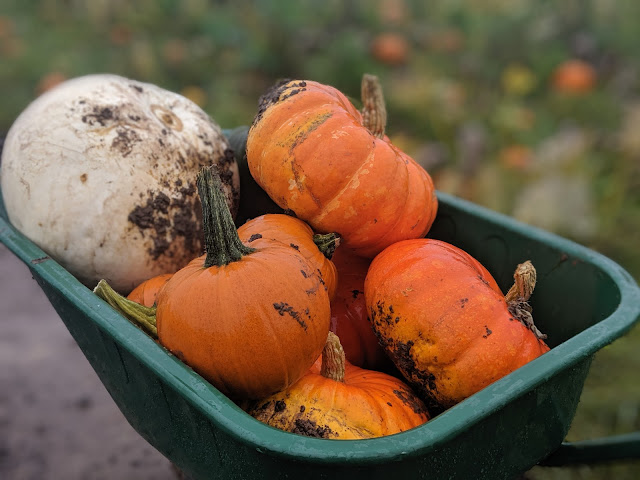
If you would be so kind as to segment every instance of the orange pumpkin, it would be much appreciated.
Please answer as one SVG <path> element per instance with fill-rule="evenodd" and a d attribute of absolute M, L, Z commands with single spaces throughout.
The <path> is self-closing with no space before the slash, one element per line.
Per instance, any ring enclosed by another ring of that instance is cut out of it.
<path fill-rule="evenodd" d="M 379 343 L 368 319 L 364 295 L 364 283 L 368 268 L 371 261 L 367 258 L 356 256 L 341 245 L 336 250 L 332 260 L 338 272 L 338 285 L 335 297 L 331 303 L 331 317 L 330 330 L 339 337 L 347 359 L 350 363 L 359 367 L 380 371 L 388 368 L 390 362 Z"/>
<path fill-rule="evenodd" d="M 393 66 L 402 65 L 407 63 L 409 56 L 411 47 L 405 36 L 399 33 L 391 32 L 386 32 L 376 35 L 371 44 L 371 53 L 374 58 L 382 63 Z"/>
<path fill-rule="evenodd" d="M 238 234 L 242 242 L 253 247 L 253 242 L 259 239 L 267 238 L 272 241 L 278 241 L 298 251 L 313 264 L 317 265 L 329 295 L 330 299 L 334 297 L 337 285 L 337 270 L 331 259 L 338 243 L 338 237 L 334 234 L 314 234 L 311 228 L 304 222 L 291 216 L 279 214 L 265 214 L 248 221 L 238 229 Z"/>
<path fill-rule="evenodd" d="M 365 280 L 365 298 L 371 321 L 388 354 L 407 380 L 430 407 L 448 408 L 549 350 L 540 333 L 533 324 L 527 301 L 535 283 L 535 271 L 529 261 L 520 266 L 515 277 L 516 284 L 505 298 L 491 275 L 478 261 L 462 250 L 440 240 L 418 239 L 396 243 L 384 251 L 373 260 Z"/>
<path fill-rule="evenodd" d="M 144 281 L 132 290 L 127 297 L 130 300 L 146 306 L 151 307 L 155 304 L 158 292 L 174 274 L 161 274 Z"/>
<path fill-rule="evenodd" d="M 592 65 L 584 61 L 576 59 L 572 59 L 562 63 L 554 70 L 551 80 L 552 88 L 558 92 L 574 94 L 582 94 L 587 93 L 593 90 L 596 84 L 596 80 L 597 76 L 595 70 Z"/>
<path fill-rule="evenodd" d="M 159 342 L 231 398 L 261 398 L 283 389 L 300 378 L 313 363 L 323 348 L 329 327 L 330 301 L 317 265 L 309 261 L 301 251 L 266 236 L 252 241 L 250 247 L 241 242 L 219 187 L 219 178 L 211 185 L 210 170 L 204 170 L 205 175 L 198 176 L 198 187 L 203 205 L 206 254 L 176 272 L 159 293 L 157 301 L 157 326 Z M 288 223 L 289 217 L 283 216 L 283 230 Z M 312 241 L 299 236 L 297 242 Z M 210 192 L 214 198 L 207 198 Z"/>
<path fill-rule="evenodd" d="M 330 300 L 318 265 L 307 258 L 303 252 L 280 241 L 265 237 L 255 239 L 249 247 L 240 240 L 224 197 L 219 176 L 212 174 L 211 168 L 205 168 L 197 175 L 197 184 L 202 204 L 206 254 L 192 261 L 173 275 L 158 293 L 156 307 L 148 308 L 118 295 L 102 280 L 94 291 L 126 316 L 156 336 L 163 346 L 229 397 L 238 402 L 262 398 L 284 389 L 303 376 L 321 353 L 329 330 Z M 297 244 L 311 241 L 311 232 L 307 232 L 308 238 L 291 236 Z M 289 224 L 289 217 L 282 216 L 284 231 Z"/>
<path fill-rule="evenodd" d="M 436 215 L 437 201 L 432 181 L 428 173 L 406 154 L 394 146 L 384 134 L 386 119 L 381 89 L 374 76 L 365 76 L 362 91 L 364 107 L 360 113 L 339 90 L 316 82 L 295 80 L 277 84 L 261 99 L 259 110 L 249 131 L 247 141 L 247 160 L 251 174 L 256 181 L 280 207 L 290 211 L 320 232 L 336 232 L 345 244 L 359 255 L 372 257 L 387 246 L 402 239 L 423 237 L 429 229 Z"/>
<path fill-rule="evenodd" d="M 362 369 L 352 365 L 346 360 L 338 337 L 330 331 L 321 356 L 307 374 L 289 388 L 257 403 L 248 413 L 262 422 L 285 431 L 313 437 L 340 439 L 361 439 L 379 437 L 405 431 L 425 423 L 429 418 L 425 405 L 406 384 L 394 377 L 383 373 Z"/>

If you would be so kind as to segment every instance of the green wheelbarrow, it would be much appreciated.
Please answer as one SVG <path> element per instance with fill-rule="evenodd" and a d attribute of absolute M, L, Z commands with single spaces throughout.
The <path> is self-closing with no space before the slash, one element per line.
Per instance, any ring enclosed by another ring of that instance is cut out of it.
<path fill-rule="evenodd" d="M 640 290 L 631 276 L 613 261 L 580 245 L 454 197 L 439 192 L 440 210 L 429 236 L 447 241 L 469 252 L 488 268 L 504 291 L 511 285 L 513 267 L 528 258 L 537 266 L 538 282 L 531 301 L 538 327 L 547 334 L 550 351 L 415 429 L 380 439 L 345 441 L 309 438 L 277 430 L 255 420 L 85 287 L 78 280 L 12 227 L 0 201 L 0 240 L 28 267 L 124 416 L 137 432 L 191 478 L 258 479 L 272 478 L 347 479 L 512 479 L 538 464 L 563 465 L 640 457 L 640 433 L 583 442 L 563 443 L 574 416 L 594 353 L 626 333 L 640 319 Z"/>

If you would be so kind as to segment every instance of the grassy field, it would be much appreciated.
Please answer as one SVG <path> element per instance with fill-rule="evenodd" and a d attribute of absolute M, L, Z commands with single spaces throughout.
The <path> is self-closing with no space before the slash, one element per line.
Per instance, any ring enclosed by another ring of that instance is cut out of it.
<path fill-rule="evenodd" d="M 280 77 L 298 77 L 328 83 L 357 99 L 362 73 L 378 74 L 384 87 L 389 115 L 388 132 L 393 141 L 430 170 L 438 188 L 570 238 L 613 258 L 640 280 L 640 135 L 640 48 L 637 37 L 640 2 L 601 0 L 582 1 L 481 0 L 424 2 L 405 0 L 354 1 L 210 2 L 203 0 L 93 0 L 4 0 L 0 9 L 0 88 L 3 92 L 0 113 L 0 134 L 6 132 L 17 115 L 36 95 L 65 78 L 96 72 L 110 72 L 157 84 L 190 97 L 225 128 L 251 123 L 259 96 Z M 570 441 L 640 430 L 640 328 L 597 354 L 569 437 Z M 606 466 L 553 469 L 537 467 L 527 474 L 531 479 L 639 479 L 640 461 Z M 562 83 L 557 69 L 561 65 L 572 67 L 578 83 Z"/>

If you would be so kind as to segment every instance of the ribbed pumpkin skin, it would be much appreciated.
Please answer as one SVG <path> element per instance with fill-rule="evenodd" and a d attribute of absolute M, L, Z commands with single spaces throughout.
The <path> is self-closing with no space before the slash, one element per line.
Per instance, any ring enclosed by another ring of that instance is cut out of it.
<path fill-rule="evenodd" d="M 279 214 L 266 214 L 250 220 L 238 228 L 238 234 L 243 243 L 252 246 L 254 241 L 258 238 L 265 238 L 282 243 L 296 249 L 319 269 L 328 292 L 330 299 L 334 297 L 337 285 L 337 271 L 334 263 L 325 256 L 318 248 L 313 239 L 314 231 L 304 222 L 291 216 Z"/>
<path fill-rule="evenodd" d="M 418 426 L 430 420 L 426 408 L 406 384 L 392 376 L 375 371 L 362 369 L 346 362 L 345 367 L 344 382 L 339 382 L 320 375 L 321 365 L 320 357 L 307 374 L 289 388 L 260 402 L 249 413 L 260 421 L 285 431 L 314 437 L 340 439 L 344 440 L 373 438 L 402 432 Z"/>
<path fill-rule="evenodd" d="M 531 331 L 511 315 L 503 295 L 495 281 L 482 265 L 465 252 L 452 245 L 436 240 L 419 239 L 400 242 L 389 247 L 373 260 L 365 280 L 365 299 L 372 324 L 392 360 L 408 381 L 430 408 L 434 404 L 447 408 L 459 402 L 549 350 L 548 346 Z"/>
<path fill-rule="evenodd" d="M 149 307 L 153 306 L 155 304 L 158 292 L 173 275 L 174 274 L 162 274 L 151 278 L 141 283 L 132 290 L 127 297 L 128 299 Z"/>
<path fill-rule="evenodd" d="M 335 297 L 331 303 L 331 318 L 330 329 L 339 337 L 347 359 L 352 364 L 358 367 L 381 371 L 389 365 L 389 360 L 381 347 L 368 319 L 364 293 L 364 283 L 368 268 L 371 261 L 366 258 L 357 256 L 341 246 L 336 249 L 332 260 L 338 271 L 338 286 Z"/>
<path fill-rule="evenodd" d="M 335 88 L 310 81 L 291 81 L 278 86 L 262 99 L 260 109 L 249 132 L 247 142 L 247 160 L 252 176 L 277 204 L 310 224 L 318 232 L 337 232 L 348 247 L 354 249 L 358 255 L 372 257 L 389 245 L 400 240 L 423 237 L 429 229 L 436 215 L 437 201 L 432 181 L 428 173 L 407 155 L 392 145 L 387 138 L 381 139 L 374 136 L 362 125 L 362 116 L 342 93 Z"/>
<path fill-rule="evenodd" d="M 329 328 L 330 301 L 317 269 L 304 256 L 288 245 L 262 238 L 254 241 L 251 246 L 257 250 L 226 266 L 203 268 L 204 256 L 194 260 L 174 275 L 160 291 L 157 300 L 157 319 L 158 337 L 161 344 L 228 396 L 235 400 L 263 398 L 285 388 L 300 378 L 314 362 L 323 349 Z"/>

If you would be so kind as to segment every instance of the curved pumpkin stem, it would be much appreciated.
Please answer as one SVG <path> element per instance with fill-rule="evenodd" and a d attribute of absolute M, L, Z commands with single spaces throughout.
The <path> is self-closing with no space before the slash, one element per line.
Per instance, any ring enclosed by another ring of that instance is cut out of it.
<path fill-rule="evenodd" d="M 381 85 L 378 79 L 375 75 L 368 74 L 364 74 L 362 79 L 361 88 L 361 98 L 363 105 L 361 113 L 363 118 L 363 125 L 375 136 L 379 138 L 383 138 L 385 134 L 387 115 L 385 103 Z"/>
<path fill-rule="evenodd" d="M 155 339 L 158 338 L 156 322 L 156 306 L 148 307 L 128 299 L 118 293 L 108 284 L 106 280 L 102 279 L 93 290 L 95 294 L 104 300 L 116 310 L 128 319 L 142 328 Z"/>
<path fill-rule="evenodd" d="M 205 250 L 206 256 L 204 264 L 205 269 L 214 266 L 222 266 L 241 259 L 245 255 L 252 253 L 254 249 L 243 244 L 239 237 L 232 217 L 222 190 L 222 183 L 215 167 L 209 166 L 201 169 L 196 178 L 196 182 L 202 206 Z"/>
<path fill-rule="evenodd" d="M 322 352 L 322 356 L 321 375 L 327 378 L 340 382 L 344 382 L 345 368 L 345 354 L 343 348 L 337 335 L 330 331 L 327 336 L 327 340 Z"/>
<path fill-rule="evenodd" d="M 544 339 L 548 336 L 544 334 L 535 326 L 533 319 L 531 307 L 528 302 L 536 285 L 537 274 L 532 262 L 528 260 L 523 263 L 518 265 L 514 273 L 514 284 L 510 289 L 505 296 L 505 301 L 507 302 L 510 313 L 528 328 L 540 339 Z"/>
<path fill-rule="evenodd" d="M 531 261 L 528 260 L 523 263 L 518 265 L 514 273 L 514 284 L 510 289 L 505 296 L 505 300 L 509 303 L 519 300 L 522 301 L 527 302 L 532 294 L 536 284 L 537 276 L 536 270 Z"/>
<path fill-rule="evenodd" d="M 333 233 L 327 234 L 314 234 L 313 239 L 318 248 L 323 254 L 327 259 L 331 260 L 335 251 L 338 246 L 340 242 L 340 238 L 337 234 Z"/>

